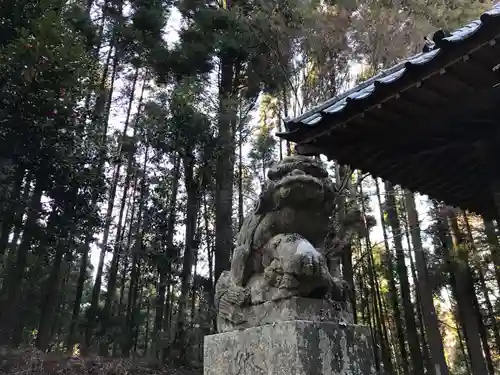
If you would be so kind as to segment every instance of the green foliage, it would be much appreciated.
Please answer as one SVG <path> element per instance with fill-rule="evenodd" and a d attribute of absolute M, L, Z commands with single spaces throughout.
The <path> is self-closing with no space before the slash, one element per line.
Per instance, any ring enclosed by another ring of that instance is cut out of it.
<path fill-rule="evenodd" d="M 9 145 L 20 158 L 26 157 L 40 160 L 60 150 L 58 146 L 65 146 L 60 141 L 71 141 L 78 133 L 78 125 L 84 109 L 78 104 L 92 88 L 93 63 L 87 55 L 81 34 L 68 26 L 59 15 L 61 11 L 56 3 L 33 19 L 29 26 L 20 30 L 18 37 L 3 47 L 0 52 L 0 78 L 3 83 L 0 93 L 2 125 L 1 143 L 3 147 Z M 19 110 L 21 104 L 23 109 Z"/>
<path fill-rule="evenodd" d="M 293 40 L 297 37 L 303 15 L 299 3 L 291 1 L 277 2 L 234 3 L 229 10 L 219 8 L 211 2 L 197 1 L 181 1 L 178 8 L 186 19 L 186 24 L 180 31 L 180 40 L 163 66 L 178 79 L 187 75 L 204 75 L 212 70 L 216 56 L 226 56 L 236 65 L 239 72 L 236 83 L 242 87 L 247 87 L 247 97 L 255 97 L 262 88 L 273 93 L 285 84 L 290 74 L 289 62 L 291 58 Z"/>
<path fill-rule="evenodd" d="M 88 16 L 88 13 L 78 1 L 68 3 L 68 8 L 64 16 L 67 23 L 80 32 L 85 41 L 86 49 L 91 50 L 99 45 L 99 41 L 96 26 Z"/>
<path fill-rule="evenodd" d="M 0 302 L 15 313 L 8 341 L 3 335 L 8 317 L 0 310 L 0 341 L 14 345 L 34 343 L 45 350 L 64 351 L 74 343 L 90 354 L 100 338 L 112 339 L 112 355 L 142 356 L 160 364 L 176 354 L 169 351 L 175 332 L 181 289 L 186 211 L 194 206 L 188 204 L 187 191 L 196 193 L 195 221 L 192 284 L 188 285 L 185 338 L 191 354 L 201 347 L 202 335 L 213 332 L 214 262 L 219 260 L 217 218 L 221 203 L 231 208 L 232 186 L 238 186 L 238 215 L 257 194 L 256 179 L 265 180 L 267 168 L 285 153 L 283 143 L 279 149 L 274 133 L 280 130 L 282 119 L 341 92 L 350 82 L 350 66 L 363 60 L 368 67 L 356 80 L 364 80 L 390 64 L 419 50 L 424 39 L 438 27 L 451 29 L 483 12 L 482 1 L 367 1 L 232 1 L 230 9 L 221 9 L 217 2 L 202 0 L 103 0 L 95 1 L 71 0 L 3 1 L 0 16 L 0 276 Z M 389 345 L 394 361 L 400 361 L 393 322 L 397 308 L 387 301 L 403 302 L 398 290 L 402 280 L 397 268 L 387 273 L 388 261 L 394 257 L 389 229 L 389 250 L 374 238 L 378 233 L 373 216 L 373 186 L 353 179 L 346 190 L 347 208 L 363 209 L 369 231 L 360 231 L 341 259 L 344 275 L 352 274 L 353 298 L 361 323 L 370 325 L 377 341 L 381 336 L 378 325 L 388 331 L 386 342 L 376 341 L 377 346 Z M 431 242 L 425 249 L 428 275 L 436 298 L 451 285 L 443 250 L 443 232 L 439 225 L 439 207 L 430 211 L 432 223 L 425 231 Z M 480 255 L 470 261 L 473 268 L 483 270 L 492 295 L 497 293 L 491 265 L 493 252 L 480 227 L 475 234 Z M 451 343 L 449 359 L 458 375 L 466 363 L 455 336 L 443 323 L 441 329 Z M 169 18 L 174 5 L 182 16 L 177 43 L 164 40 Z M 454 324 L 453 307 L 443 305 L 438 316 L 447 324 Z M 399 222 L 404 233 L 407 225 L 404 205 L 398 204 Z M 228 161 L 222 174 L 215 174 L 222 149 Z M 389 280 L 395 283 L 397 296 L 390 296 Z M 103 265 L 96 263 L 100 248 L 102 244 Z M 481 311 L 486 314 L 486 303 L 480 295 Z M 94 281 L 94 267 L 104 274 Z M 96 337 L 97 323 L 101 323 L 103 334 Z M 109 294 L 103 289 L 101 280 L 108 281 Z M 237 227 L 236 220 L 228 220 L 226 227 Z M 217 201 L 223 183 L 229 187 Z M 39 343 L 43 331 L 49 344 Z M 498 311 L 498 298 L 493 301 L 493 311 Z M 416 293 L 410 293 L 411 302 L 416 305 Z M 113 268 L 107 256 L 117 259 Z"/>
<path fill-rule="evenodd" d="M 471 1 L 463 0 L 441 0 L 435 1 L 419 0 L 410 2 L 408 6 L 414 14 L 428 21 L 432 26 L 449 31 L 456 29 L 477 18 L 488 9 L 492 6 L 492 1 L 475 0 Z"/>
<path fill-rule="evenodd" d="M 393 2 L 382 0 L 372 0 L 360 5 L 357 13 L 354 18 L 356 47 L 357 52 L 363 57 L 370 66 L 376 70 L 387 67 L 399 60 L 419 52 L 424 44 L 424 37 L 429 37 L 439 29 L 443 29 L 447 32 L 454 30 L 477 18 L 491 6 L 491 2 L 485 1 L 448 0 L 432 1 L 423 0 L 413 1 Z"/>
<path fill-rule="evenodd" d="M 130 16 L 123 20 L 117 30 L 121 39 L 120 44 L 128 59 L 136 66 L 147 64 L 158 64 L 158 59 L 168 54 L 168 50 L 163 39 L 163 31 L 166 26 L 169 13 L 169 9 L 171 5 L 172 1 L 156 0 L 147 1 L 145 0 L 135 0 L 130 1 L 131 11 Z"/>
<path fill-rule="evenodd" d="M 253 170 L 261 179 L 262 184 L 267 177 L 266 172 L 267 168 L 277 161 L 275 152 L 276 140 L 273 134 L 276 128 L 274 121 L 277 119 L 278 111 L 276 98 L 269 95 L 263 95 L 260 107 L 260 120 L 258 128 L 255 135 L 251 141 L 251 148 L 248 155 L 250 159 Z"/>

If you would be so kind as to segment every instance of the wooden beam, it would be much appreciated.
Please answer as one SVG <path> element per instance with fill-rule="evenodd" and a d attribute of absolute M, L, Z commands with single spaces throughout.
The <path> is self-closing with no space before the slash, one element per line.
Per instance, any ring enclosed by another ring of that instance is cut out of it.
<path fill-rule="evenodd" d="M 400 127 L 391 134 L 379 131 L 380 126 L 366 127 L 373 129 L 369 134 L 365 132 L 356 137 L 349 137 L 349 143 L 346 139 L 340 140 L 344 131 L 332 132 L 338 141 L 337 147 L 345 148 L 345 144 L 349 144 L 351 149 L 358 152 L 364 149 L 370 149 L 373 144 L 376 148 L 398 150 L 398 157 L 402 156 L 399 152 L 411 153 L 418 152 L 420 142 L 428 143 L 430 137 L 437 137 L 432 142 L 450 142 L 454 136 L 464 136 L 464 147 L 478 136 L 483 136 L 476 131 L 480 129 L 470 127 L 471 134 L 463 133 L 468 131 L 467 127 L 457 125 L 473 122 L 478 115 L 480 120 L 485 120 L 483 111 L 500 108 L 500 84 L 488 90 L 484 90 L 473 96 L 469 95 L 449 106 L 442 108 L 441 112 L 429 117 L 422 116 Z M 495 113 L 491 113 L 491 117 L 487 120 L 495 121 L 499 116 Z M 328 137 L 320 143 L 325 146 Z M 387 132 L 392 129 L 384 128 Z M 350 129 L 351 134 L 355 129 Z"/>

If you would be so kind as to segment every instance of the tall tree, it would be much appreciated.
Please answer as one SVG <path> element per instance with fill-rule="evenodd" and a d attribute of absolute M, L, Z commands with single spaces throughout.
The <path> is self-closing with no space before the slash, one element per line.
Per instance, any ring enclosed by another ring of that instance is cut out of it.
<path fill-rule="evenodd" d="M 412 368 L 414 373 L 423 373 L 423 363 L 418 335 L 416 327 L 415 314 L 412 303 L 411 298 L 408 274 L 402 240 L 402 233 L 396 207 L 395 189 L 391 183 L 386 181 L 385 183 L 386 207 L 389 223 L 392 229 L 393 239 L 396 255 L 396 267 L 399 277 L 403 309 L 406 325 L 406 332 L 409 345 Z"/>
<path fill-rule="evenodd" d="M 488 373 L 486 362 L 483 354 L 477 317 L 474 308 L 476 298 L 471 283 L 467 250 L 464 246 L 463 235 L 460 231 L 456 221 L 456 217 L 452 208 L 444 207 L 441 211 L 441 217 L 439 218 L 440 232 L 444 254 L 448 267 L 451 287 L 455 299 L 457 303 L 458 314 L 460 325 L 462 329 L 467 348 L 471 361 L 471 370 L 474 375 L 484 374 Z"/>
<path fill-rule="evenodd" d="M 85 140 L 88 135 L 81 128 L 79 119 L 85 114 L 81 102 L 92 89 L 94 66 L 86 48 L 88 38 L 74 23 L 75 9 L 61 1 L 17 2 L 10 4 L 2 19 L 2 50 L 0 54 L 2 85 L 1 95 L 3 104 L 1 117 L 5 119 L 1 135 L 2 145 L 12 150 L 6 162 L 33 176 L 34 185 L 27 209 L 27 217 L 23 227 L 20 244 L 12 255 L 13 262 L 7 265 L 5 271 L 7 275 L 0 291 L 0 299 L 9 307 L 2 311 L 1 342 L 9 343 L 13 329 L 22 330 L 18 320 L 22 298 L 23 280 L 33 246 L 41 229 L 39 221 L 43 214 L 41 202 L 45 192 L 50 196 L 56 194 L 54 187 L 64 172 L 70 171 L 73 178 L 85 172 L 84 166 L 93 157 L 91 148 L 86 152 L 81 148 L 72 149 L 73 145 Z M 56 161 L 68 159 L 67 165 L 59 165 Z M 13 190 L 19 189 L 14 181 Z M 85 18 L 80 18 L 83 23 L 88 22 Z M 71 217 L 70 210 L 65 213 Z M 5 236 L 9 235 L 6 227 Z M 23 13 L 21 18 L 16 16 Z"/>
<path fill-rule="evenodd" d="M 395 270 L 392 253 L 390 249 L 388 233 L 386 226 L 385 213 L 382 201 L 378 179 L 375 179 L 376 193 L 380 211 L 381 219 L 380 217 L 385 248 L 384 256 L 386 276 L 389 286 L 389 297 L 391 302 L 391 306 L 394 314 L 396 329 L 396 335 L 398 339 L 402 370 L 405 375 L 409 373 L 409 366 L 406 347 L 406 341 L 404 335 L 402 318 L 400 308 L 396 282 L 395 279 Z"/>
<path fill-rule="evenodd" d="M 430 359 L 434 367 L 432 370 L 435 374 L 447 375 L 449 372 L 444 353 L 443 342 L 439 328 L 438 319 L 433 301 L 433 294 L 429 281 L 424 250 L 422 244 L 418 215 L 413 194 L 409 190 L 405 190 L 404 193 L 405 206 L 407 211 L 409 228 L 410 230 L 418 277 L 416 282 L 420 292 L 423 320 L 425 327 L 425 331 L 429 347 Z"/>

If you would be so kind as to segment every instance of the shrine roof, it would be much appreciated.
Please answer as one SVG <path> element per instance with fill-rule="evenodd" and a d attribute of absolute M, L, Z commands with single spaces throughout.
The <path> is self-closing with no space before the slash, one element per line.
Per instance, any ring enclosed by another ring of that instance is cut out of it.
<path fill-rule="evenodd" d="M 500 104 L 500 42 L 500 4 L 497 4 L 478 19 L 448 34 L 442 31 L 436 32 L 424 51 L 385 70 L 355 87 L 315 107 L 296 118 L 285 120 L 286 131 L 277 135 L 297 144 L 296 149 L 301 154 L 323 154 L 340 162 L 445 202 L 489 216 L 494 216 L 495 212 L 486 206 L 495 207 L 484 188 L 474 192 L 472 188 L 481 183 L 487 186 L 485 174 L 468 176 L 477 182 L 470 184 L 462 173 L 457 173 L 457 168 L 464 168 L 468 171 L 478 165 L 480 151 L 466 151 L 480 149 L 479 145 L 490 141 L 497 128 Z M 465 178 L 465 182 L 460 182 L 459 178 Z M 482 196 L 474 199 L 473 194 Z"/>
<path fill-rule="evenodd" d="M 494 22 L 500 24 L 500 2 L 490 10 L 484 13 L 481 17 L 454 31 L 448 36 L 441 30 L 437 31 L 433 37 L 432 46 L 427 47 L 428 51 L 420 53 L 404 60 L 392 67 L 381 71 L 381 72 L 351 89 L 320 104 L 296 118 L 290 119 L 285 119 L 285 124 L 287 131 L 284 135 L 289 133 L 303 126 L 308 127 L 313 127 L 325 125 L 322 120 L 327 120 L 329 115 L 348 110 L 349 106 L 354 106 L 356 101 L 360 101 L 369 97 L 377 94 L 377 90 L 381 91 L 387 89 L 385 86 L 398 83 L 405 75 L 414 74 L 414 68 L 422 68 L 426 65 L 431 63 L 447 50 L 460 48 L 463 43 L 468 41 L 468 39 L 484 31 L 486 25 L 492 22 L 492 18 L 496 18 Z"/>

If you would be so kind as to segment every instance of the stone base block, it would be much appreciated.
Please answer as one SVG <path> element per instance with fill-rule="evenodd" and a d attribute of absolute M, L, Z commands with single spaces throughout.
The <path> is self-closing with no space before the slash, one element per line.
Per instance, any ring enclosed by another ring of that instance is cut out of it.
<path fill-rule="evenodd" d="M 222 333 L 205 337 L 204 350 L 204 375 L 376 375 L 371 339 L 369 329 L 363 326 L 342 324 L 327 322 L 317 322 L 297 320 L 277 323 L 250 328 L 240 331 Z"/>
<path fill-rule="evenodd" d="M 246 329 L 253 327 L 261 326 L 277 322 L 302 320 L 307 321 L 330 322 L 337 322 L 345 324 L 353 324 L 353 315 L 347 303 L 329 301 L 322 299 L 317 299 L 298 297 L 291 297 L 293 298 L 276 301 L 268 301 L 264 303 L 245 307 L 239 312 L 241 316 L 237 324 L 227 321 L 219 317 L 218 322 L 219 332 L 227 332 Z"/>

